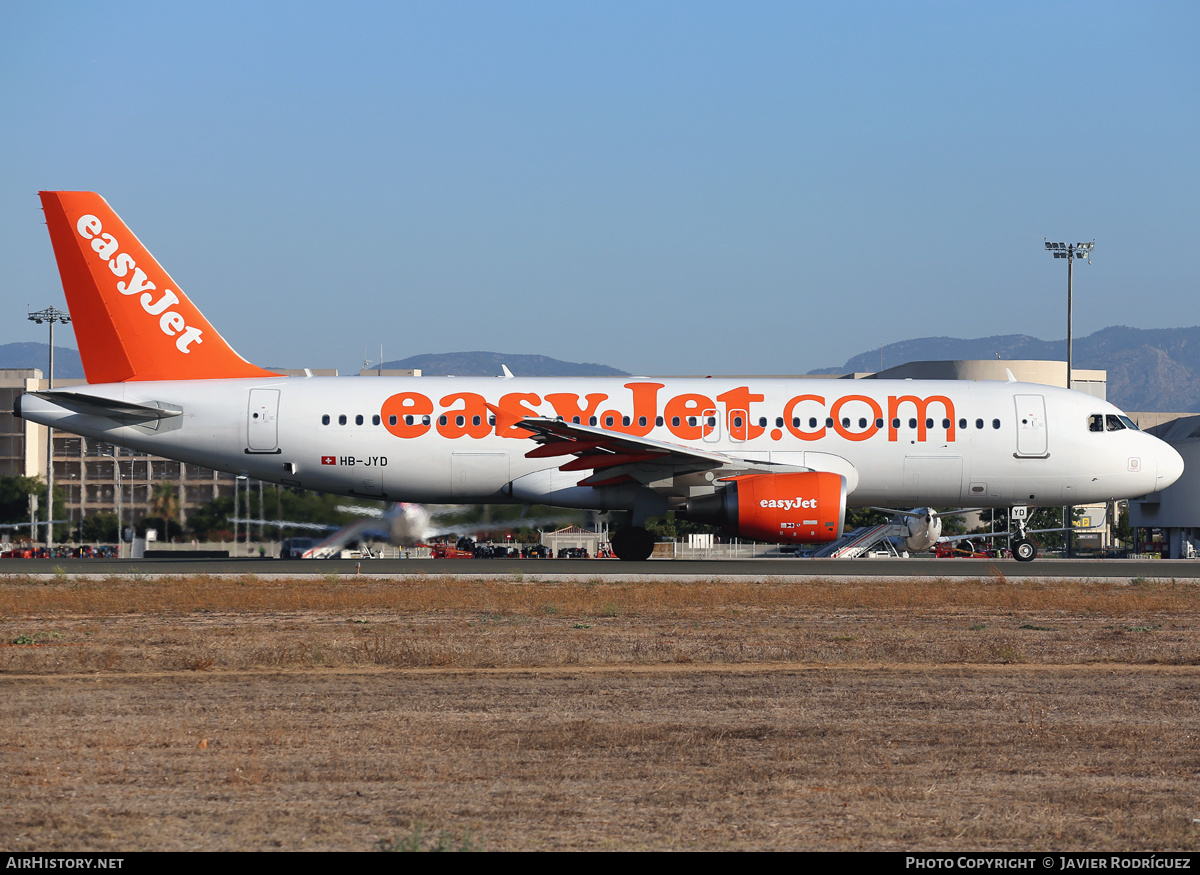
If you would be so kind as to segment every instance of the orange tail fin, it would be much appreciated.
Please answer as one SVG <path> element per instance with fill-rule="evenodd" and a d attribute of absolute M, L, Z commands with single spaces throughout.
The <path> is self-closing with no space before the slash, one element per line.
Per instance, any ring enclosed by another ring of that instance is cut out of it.
<path fill-rule="evenodd" d="M 88 383 L 159 380 L 245 378 L 278 376 L 245 361 L 222 338 L 99 194 L 88 192 L 40 192 L 42 203 Z"/>

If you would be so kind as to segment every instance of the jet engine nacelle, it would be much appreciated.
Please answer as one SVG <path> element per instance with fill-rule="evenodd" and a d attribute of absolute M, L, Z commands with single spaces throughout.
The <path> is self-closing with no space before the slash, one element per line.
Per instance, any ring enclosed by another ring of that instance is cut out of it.
<path fill-rule="evenodd" d="M 827 472 L 795 472 L 779 474 L 754 474 L 731 478 L 725 488 L 713 495 L 689 499 L 683 514 L 689 519 L 721 525 L 740 536 L 775 543 L 810 543 L 835 541 L 842 533 L 846 508 L 846 484 L 843 475 Z"/>
<path fill-rule="evenodd" d="M 929 550 L 937 541 L 941 535 L 942 527 L 941 517 L 936 516 L 929 508 L 918 508 L 907 516 L 906 521 L 907 533 L 905 537 L 906 548 L 910 552 L 923 552 Z"/>

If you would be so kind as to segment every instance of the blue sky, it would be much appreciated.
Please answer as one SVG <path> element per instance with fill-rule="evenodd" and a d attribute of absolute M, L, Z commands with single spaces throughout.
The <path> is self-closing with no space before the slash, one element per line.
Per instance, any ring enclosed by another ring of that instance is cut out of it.
<path fill-rule="evenodd" d="M 1076 337 L 1115 323 L 1147 328 L 1197 324 L 1197 171 L 1200 5 L 1185 3 L 344 3 L 115 3 L 9 3 L 0 8 L 0 252 L 7 267 L 0 342 L 44 339 L 44 330 L 24 321 L 25 307 L 65 306 L 36 194 L 39 189 L 86 189 L 101 192 L 237 350 L 261 365 L 357 368 L 362 358 L 477 349 L 600 362 L 638 373 L 802 373 L 884 344 L 919 336 L 1024 333 L 1047 339 L 1065 337 L 1065 266 L 1043 251 L 1043 239 L 1097 240 L 1095 258 L 1076 272 Z"/>

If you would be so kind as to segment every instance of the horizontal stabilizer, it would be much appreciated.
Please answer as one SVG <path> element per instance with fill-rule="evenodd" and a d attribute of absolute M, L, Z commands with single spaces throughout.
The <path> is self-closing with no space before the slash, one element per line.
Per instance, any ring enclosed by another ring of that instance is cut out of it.
<path fill-rule="evenodd" d="M 173 406 L 167 407 L 114 400 L 82 393 L 63 391 L 31 392 L 29 394 L 78 413 L 132 422 L 144 422 L 164 419 L 181 415 L 182 409 Z"/>

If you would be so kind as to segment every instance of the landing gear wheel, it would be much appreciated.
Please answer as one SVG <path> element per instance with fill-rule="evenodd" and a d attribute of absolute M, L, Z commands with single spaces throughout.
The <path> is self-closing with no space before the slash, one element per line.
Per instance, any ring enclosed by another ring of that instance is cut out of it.
<path fill-rule="evenodd" d="M 646 561 L 653 552 L 655 539 L 645 528 L 635 526 L 621 529 L 614 533 L 611 539 L 612 550 L 619 559 L 627 561 Z"/>
<path fill-rule="evenodd" d="M 1032 561 L 1037 555 L 1037 547 L 1033 542 L 1027 539 L 1018 539 L 1012 543 L 1012 554 L 1016 560 L 1024 562 Z"/>

